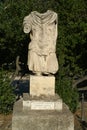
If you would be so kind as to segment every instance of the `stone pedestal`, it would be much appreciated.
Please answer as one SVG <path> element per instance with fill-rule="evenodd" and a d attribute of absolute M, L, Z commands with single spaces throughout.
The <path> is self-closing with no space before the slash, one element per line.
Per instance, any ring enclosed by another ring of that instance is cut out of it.
<path fill-rule="evenodd" d="M 30 75 L 30 95 L 34 96 L 47 95 L 45 96 L 53 95 L 51 96 L 55 95 L 55 77 L 53 76 L 34 76 Z"/>
<path fill-rule="evenodd" d="M 54 110 L 37 110 L 39 111 L 35 110 L 23 109 L 23 100 L 19 100 L 21 101 L 16 102 L 14 106 L 13 116 L 12 121 L 12 130 L 74 130 L 74 119 L 72 114 L 68 108 L 65 104 L 63 104 L 63 108 L 62 111 Z"/>
<path fill-rule="evenodd" d="M 62 101 L 58 95 L 55 95 L 55 77 L 53 76 L 36 76 L 30 75 L 30 92 L 29 96 L 28 94 L 23 94 L 23 109 L 29 108 L 27 109 L 31 110 L 62 110 Z"/>
<path fill-rule="evenodd" d="M 39 97 L 33 96 L 34 97 L 27 95 L 29 94 L 24 93 L 23 96 L 23 109 L 34 110 L 62 110 L 62 100 L 58 95 L 52 96 L 37 96 Z"/>
<path fill-rule="evenodd" d="M 15 103 L 13 111 L 12 126 L 12 130 L 74 130 L 74 119 L 72 114 L 66 105 L 63 103 L 61 98 L 56 94 L 55 93 L 55 77 L 53 76 L 30 76 L 30 93 L 24 93 L 23 95 L 23 99 L 20 100 Z"/>

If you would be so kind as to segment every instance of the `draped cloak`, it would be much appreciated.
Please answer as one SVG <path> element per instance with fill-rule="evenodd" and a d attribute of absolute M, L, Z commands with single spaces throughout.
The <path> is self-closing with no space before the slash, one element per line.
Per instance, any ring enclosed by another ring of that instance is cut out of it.
<path fill-rule="evenodd" d="M 24 32 L 26 33 L 30 33 L 30 37 L 31 41 L 29 44 L 28 49 L 28 66 L 29 70 L 30 70 L 37 73 L 38 72 L 47 73 L 51 73 L 55 74 L 57 72 L 58 68 L 58 63 L 56 55 L 56 47 L 57 31 L 57 14 L 54 12 L 50 10 L 49 10 L 45 13 L 40 13 L 36 11 L 31 12 L 29 15 L 24 18 L 23 27 L 24 25 Z"/>

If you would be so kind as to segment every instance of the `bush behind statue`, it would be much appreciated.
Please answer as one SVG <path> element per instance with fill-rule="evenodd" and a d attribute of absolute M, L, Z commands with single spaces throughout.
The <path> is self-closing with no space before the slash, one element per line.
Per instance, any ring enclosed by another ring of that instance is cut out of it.
<path fill-rule="evenodd" d="M 77 110 L 79 98 L 79 95 L 76 88 L 72 88 L 72 80 L 68 77 L 61 77 L 63 78 L 59 77 L 60 78 L 56 80 L 56 91 L 60 96 L 63 100 L 65 104 L 66 103 L 69 107 L 69 108 L 73 113 Z"/>
<path fill-rule="evenodd" d="M 12 111 L 14 102 L 15 100 L 14 90 L 10 83 L 10 78 L 9 80 L 8 72 L 1 70 L 0 71 L 0 113 L 8 114 L 9 113 Z"/>

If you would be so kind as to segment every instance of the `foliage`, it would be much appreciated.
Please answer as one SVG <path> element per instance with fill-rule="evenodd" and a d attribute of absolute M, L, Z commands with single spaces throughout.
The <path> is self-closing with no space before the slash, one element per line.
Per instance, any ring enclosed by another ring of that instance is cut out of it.
<path fill-rule="evenodd" d="M 56 91 L 60 96 L 63 100 L 65 104 L 66 103 L 67 104 L 72 112 L 75 112 L 78 106 L 78 102 L 79 96 L 75 87 L 74 89 L 70 86 L 72 86 L 72 80 L 68 78 L 70 77 L 59 77 L 56 83 Z"/>
<path fill-rule="evenodd" d="M 0 113 L 2 113 L 6 114 L 12 111 L 14 100 L 15 102 L 15 97 L 14 93 L 13 88 L 10 84 L 10 82 L 9 78 L 7 74 L 7 72 L 0 70 Z"/>
<path fill-rule="evenodd" d="M 41 0 L 19 0 L 21 1 L 15 0 L 2 0 L 0 3 L 0 59 L 1 65 L 6 62 L 6 63 L 10 62 L 15 61 L 16 56 L 19 55 L 21 56 L 23 62 L 27 63 L 27 48 L 29 41 L 28 35 L 25 35 L 22 30 L 23 28 L 22 29 L 23 18 L 31 12 L 36 10 L 40 12 L 44 12 L 49 9 L 53 10 L 58 13 L 58 31 L 57 50 L 57 54 L 59 62 L 59 71 L 56 76 L 57 81 L 56 85 L 56 89 L 63 99 L 69 106 L 72 111 L 74 111 L 77 103 L 78 96 L 76 94 L 76 90 L 75 92 L 72 88 L 72 81 L 74 77 L 83 76 L 87 73 L 87 62 L 86 58 L 87 52 L 87 8 L 87 1 L 85 0 L 78 0 L 80 1 L 74 0 L 66 0 L 68 1 L 62 0 L 45 0 L 47 1 Z M 75 104 L 73 104 L 74 102 L 75 100 Z M 70 99 L 68 97 L 69 95 Z"/>
<path fill-rule="evenodd" d="M 59 21 L 58 19 L 59 24 L 58 28 L 59 32 L 57 48 L 57 53 L 59 60 L 60 67 L 63 66 L 65 66 L 62 68 L 69 68 L 69 75 L 75 75 L 78 73 L 83 71 L 84 68 L 84 72 L 85 71 L 87 64 L 85 55 L 87 54 L 87 43 L 86 45 L 87 37 L 87 22 L 86 24 L 87 18 L 87 13 L 86 1 L 80 0 L 79 2 L 74 0 L 66 0 L 68 1 L 61 0 L 57 1 L 51 0 L 43 1 L 45 0 L 27 0 L 23 1 L 23 0 L 18 1 L 14 0 L 5 0 L 7 1 L 0 2 L 0 47 L 0 54 L 1 64 L 4 62 L 11 62 L 15 59 L 17 55 L 21 55 L 21 56 L 25 63 L 27 59 L 27 54 L 28 38 L 29 40 L 28 36 L 23 33 L 22 22 L 23 24 L 23 18 L 27 15 L 32 11 L 36 10 L 40 12 L 44 12 L 48 9 L 51 9 L 57 12 L 59 17 Z M 8 53 L 8 58 L 7 56 Z M 26 55 L 26 59 L 25 57 Z M 85 65 L 84 63 L 85 61 Z"/>

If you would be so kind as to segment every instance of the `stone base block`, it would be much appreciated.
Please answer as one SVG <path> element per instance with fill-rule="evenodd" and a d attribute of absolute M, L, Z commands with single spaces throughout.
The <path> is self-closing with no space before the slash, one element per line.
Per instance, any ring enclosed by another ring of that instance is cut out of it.
<path fill-rule="evenodd" d="M 23 96 L 23 109 L 36 110 L 62 110 L 62 100 L 57 94 L 54 96 L 38 96 L 40 97 L 32 96 L 34 97 L 27 95 L 29 94 L 24 93 Z"/>
<path fill-rule="evenodd" d="M 12 130 L 74 130 L 74 119 L 72 114 L 69 110 L 65 104 L 63 104 L 63 109 L 62 111 L 50 110 L 51 111 L 47 110 L 43 111 L 43 110 L 41 111 L 37 110 L 39 111 L 33 110 L 23 109 L 23 101 L 21 100 L 17 102 L 16 102 L 14 106 L 13 112 L 12 123 Z"/>
<path fill-rule="evenodd" d="M 34 76 L 30 75 L 30 95 L 34 96 L 47 95 L 55 95 L 55 77 L 53 76 Z"/>

